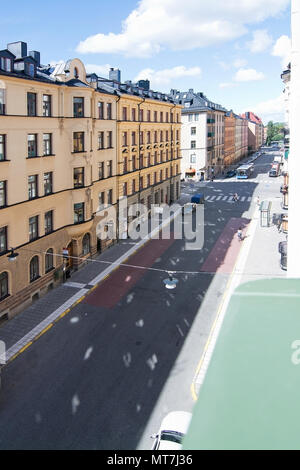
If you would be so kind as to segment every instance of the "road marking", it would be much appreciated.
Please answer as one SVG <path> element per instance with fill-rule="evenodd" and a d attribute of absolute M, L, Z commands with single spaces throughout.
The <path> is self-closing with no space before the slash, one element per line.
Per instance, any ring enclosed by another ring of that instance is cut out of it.
<path fill-rule="evenodd" d="M 216 201 L 220 200 L 222 197 L 223 196 L 218 196 L 216 199 Z"/>
<path fill-rule="evenodd" d="M 240 202 L 244 202 L 246 198 L 245 197 L 244 195 L 243 198 L 242 196 L 240 200 L 242 201 Z"/>

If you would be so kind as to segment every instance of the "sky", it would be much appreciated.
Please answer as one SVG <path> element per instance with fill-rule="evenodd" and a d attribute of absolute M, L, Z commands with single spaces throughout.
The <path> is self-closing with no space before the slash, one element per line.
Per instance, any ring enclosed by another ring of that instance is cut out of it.
<path fill-rule="evenodd" d="M 41 54 L 41 64 L 47 64 L 77 57 L 83 61 L 88 71 L 107 78 L 109 67 L 121 69 L 121 81 L 149 78 L 151 89 L 168 93 L 172 87 L 183 92 L 192 88 L 197 92 L 202 91 L 209 99 L 237 113 L 252 111 L 259 115 L 265 124 L 270 120 L 284 122 L 283 85 L 280 75 L 290 61 L 290 0 L 125 0 L 84 2 L 80 0 L 52 0 L 48 3 L 37 0 L 6 2 L 2 0 L 0 22 L 0 49 L 5 49 L 8 42 L 21 41 L 27 42 L 29 50 L 38 50 Z"/>

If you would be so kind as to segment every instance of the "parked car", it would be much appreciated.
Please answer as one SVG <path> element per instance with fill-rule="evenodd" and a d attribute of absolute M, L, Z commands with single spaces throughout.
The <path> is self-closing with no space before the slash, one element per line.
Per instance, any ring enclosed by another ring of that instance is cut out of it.
<path fill-rule="evenodd" d="M 232 177 L 236 175 L 236 170 L 231 170 L 227 171 L 225 176 L 229 178 L 230 177 Z"/>
<path fill-rule="evenodd" d="M 188 429 L 191 419 L 192 415 L 190 412 L 178 411 L 171 412 L 163 419 L 160 427 L 158 433 L 152 435 L 151 438 L 155 439 L 151 450 L 178 450 L 182 449 L 182 441 Z"/>

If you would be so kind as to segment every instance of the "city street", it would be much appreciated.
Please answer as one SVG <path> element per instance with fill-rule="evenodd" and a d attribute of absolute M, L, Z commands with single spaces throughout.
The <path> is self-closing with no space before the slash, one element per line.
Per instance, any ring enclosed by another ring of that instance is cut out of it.
<path fill-rule="evenodd" d="M 270 151 L 254 161 L 255 171 L 250 180 L 217 179 L 213 182 L 183 183 L 181 202 L 188 202 L 192 193 L 203 192 L 205 197 L 205 234 L 204 247 L 198 251 L 185 251 L 185 240 L 151 240 L 128 259 L 128 265 L 143 267 L 121 266 L 103 281 L 64 317 L 20 355 L 3 368 L 0 398 L 0 449 L 150 449 L 153 441 L 148 437 L 157 430 L 164 415 L 171 410 L 191 411 L 194 403 L 190 390 L 195 371 L 211 329 L 220 301 L 242 245 L 237 241 L 236 232 L 241 225 L 246 232 L 256 206 L 256 198 L 274 200 L 280 198 L 279 187 L 283 178 L 269 178 L 268 173 L 273 156 Z M 167 273 L 146 269 L 150 267 L 170 271 L 184 271 L 175 275 L 179 282 L 175 290 L 166 290 L 163 282 Z M 239 200 L 234 202 L 232 196 L 238 192 Z M 47 295 L 56 295 L 54 290 Z M 198 273 L 189 275 L 190 270 Z"/>

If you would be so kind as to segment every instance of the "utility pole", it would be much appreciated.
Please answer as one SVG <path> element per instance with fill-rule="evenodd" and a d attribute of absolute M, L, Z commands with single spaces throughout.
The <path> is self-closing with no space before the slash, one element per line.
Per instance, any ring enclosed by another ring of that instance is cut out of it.
<path fill-rule="evenodd" d="M 289 182 L 288 237 L 288 252 L 287 275 L 292 278 L 300 278 L 300 246 L 299 242 L 300 226 L 300 186 L 299 182 L 300 172 L 300 142 L 299 121 L 300 99 L 300 4 L 300 0 L 291 0 L 291 79 L 290 88 L 291 92 L 290 99 L 290 151 L 288 160 Z"/>

